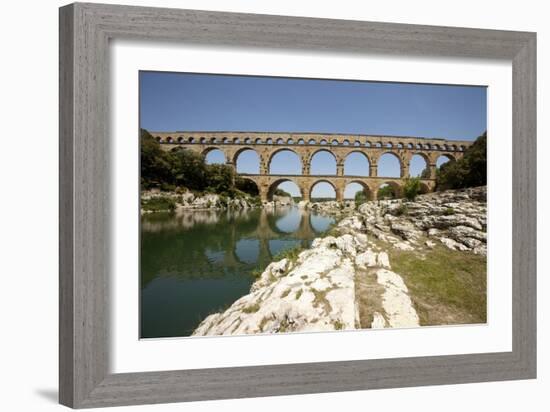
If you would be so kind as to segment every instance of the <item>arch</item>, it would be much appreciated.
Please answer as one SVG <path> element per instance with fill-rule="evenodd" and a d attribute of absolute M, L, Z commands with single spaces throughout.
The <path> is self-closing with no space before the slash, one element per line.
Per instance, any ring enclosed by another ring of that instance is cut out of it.
<path fill-rule="evenodd" d="M 235 180 L 235 184 L 236 188 L 252 196 L 258 196 L 260 191 L 259 192 L 259 188 L 257 184 L 254 180 L 244 177 L 240 176 L 237 176 Z"/>
<path fill-rule="evenodd" d="M 294 150 L 286 148 L 282 148 L 272 152 L 269 157 L 268 162 L 268 166 L 269 174 L 292 175 L 302 175 L 302 162 L 300 157 Z M 276 159 L 276 157 L 280 159 L 281 163 Z M 272 163 L 277 160 L 277 163 Z"/>
<path fill-rule="evenodd" d="M 236 144 L 240 144 L 241 142 L 241 141 L 239 137 L 235 137 L 234 139 L 233 137 L 233 143 Z"/>
<path fill-rule="evenodd" d="M 370 176 L 370 161 L 368 155 L 361 151 L 355 150 L 349 153 L 348 153 L 344 160 L 344 175 L 351 176 Z"/>
<path fill-rule="evenodd" d="M 308 141 L 308 145 L 314 145 L 316 144 L 316 140 L 315 139 L 311 139 Z"/>
<path fill-rule="evenodd" d="M 304 139 L 299 139 L 297 143 L 299 145 L 304 145 L 305 143 Z"/>
<path fill-rule="evenodd" d="M 361 145 L 361 144 L 359 140 L 355 140 L 353 145 L 356 147 L 362 146 Z"/>
<path fill-rule="evenodd" d="M 286 143 L 290 145 L 293 145 L 294 144 L 294 140 L 292 138 L 288 138 Z"/>
<path fill-rule="evenodd" d="M 433 144 L 432 146 L 433 150 L 441 150 L 440 145 L 438 144 Z"/>
<path fill-rule="evenodd" d="M 397 183 L 393 181 L 385 181 L 378 187 L 377 194 L 377 199 L 382 200 L 386 199 L 401 198 L 401 186 Z M 385 187 L 390 187 L 390 190 L 386 190 Z"/>
<path fill-rule="evenodd" d="M 234 153 L 233 162 L 236 168 L 237 173 L 256 174 L 260 174 L 260 157 L 258 153 L 252 147 L 247 147 L 240 149 Z"/>
<path fill-rule="evenodd" d="M 378 148 L 382 148 L 383 147 L 382 142 L 375 142 L 374 145 L 374 147 Z"/>
<path fill-rule="evenodd" d="M 205 144 L 207 140 L 205 137 L 201 137 L 200 139 L 200 143 L 203 144 Z"/>
<path fill-rule="evenodd" d="M 256 138 L 255 140 L 255 144 L 262 144 L 262 139 L 260 138 Z"/>
<path fill-rule="evenodd" d="M 393 143 L 391 142 L 386 142 L 384 145 L 384 147 L 389 149 L 393 148 Z"/>
<path fill-rule="evenodd" d="M 251 144 L 252 142 L 250 137 L 246 137 L 244 140 L 244 144 Z"/>
<path fill-rule="evenodd" d="M 399 142 L 398 142 L 396 146 L 398 149 L 402 149 L 404 147 L 403 143 Z"/>
<path fill-rule="evenodd" d="M 318 143 L 321 145 L 327 145 L 328 143 L 326 139 L 320 139 L 322 140 Z"/>
<path fill-rule="evenodd" d="M 408 143 L 406 146 L 407 149 L 413 149 L 414 147 L 412 143 Z"/>
<path fill-rule="evenodd" d="M 184 138 L 183 136 L 179 136 L 177 139 L 177 143 L 184 143 Z"/>
<path fill-rule="evenodd" d="M 217 147 L 210 147 L 205 149 L 202 153 L 207 164 L 225 164 L 227 160 L 225 153 L 220 149 Z"/>
<path fill-rule="evenodd" d="M 365 147 L 372 147 L 372 143 L 370 141 L 366 141 L 365 143 Z"/>
<path fill-rule="evenodd" d="M 330 199 L 334 198 L 336 201 L 337 195 L 337 191 L 335 186 L 329 181 L 325 179 L 322 179 L 317 181 L 312 184 L 309 190 L 309 197 L 313 202 L 313 199 L 325 199 L 330 198 Z M 316 191 L 316 195 L 314 197 L 314 191 Z"/>
<path fill-rule="evenodd" d="M 278 179 L 273 182 L 268 188 L 267 197 L 268 201 L 272 201 L 275 191 L 281 184 L 290 183 L 285 185 L 283 189 L 294 197 L 297 197 L 303 198 L 303 194 L 301 189 L 297 182 L 291 179 L 287 178 Z M 296 194 L 296 189 L 299 195 L 295 196 Z"/>
<path fill-rule="evenodd" d="M 312 154 L 309 159 L 310 169 L 310 175 L 337 175 L 337 159 L 334 153 L 326 149 L 319 149 Z M 324 154 L 327 152 L 328 156 Z"/>
<path fill-rule="evenodd" d="M 284 140 L 282 138 L 278 138 L 276 141 L 276 144 L 281 145 L 285 144 Z"/>
<path fill-rule="evenodd" d="M 370 187 L 364 182 L 360 180 L 352 180 L 345 185 L 344 192 L 344 199 L 351 200 L 355 200 L 361 203 L 367 200 L 372 200 L 372 191 Z M 361 191 L 365 194 L 364 198 L 357 196 L 357 193 Z"/>
<path fill-rule="evenodd" d="M 166 137 L 165 142 L 167 143 L 171 143 L 173 142 L 173 138 L 171 136 L 167 136 L 169 137 Z"/>
<path fill-rule="evenodd" d="M 218 139 L 216 137 L 212 137 L 211 139 L 210 137 L 210 143 L 216 144 L 218 143 Z"/>
<path fill-rule="evenodd" d="M 400 157 L 395 153 L 390 151 L 386 151 L 379 156 L 377 163 L 377 175 L 380 177 L 401 177 L 402 166 L 402 162 Z"/>
<path fill-rule="evenodd" d="M 331 142 L 331 145 L 336 146 L 340 145 L 339 144 L 338 140 L 337 139 L 333 139 Z"/>
<path fill-rule="evenodd" d="M 228 138 L 226 137 L 225 136 L 222 140 L 222 143 L 225 144 L 229 144 L 230 142 Z"/>
<path fill-rule="evenodd" d="M 273 139 L 271 138 L 267 138 L 265 143 L 268 144 L 273 144 Z"/>
<path fill-rule="evenodd" d="M 414 153 L 409 162 L 409 176 L 414 177 L 420 177 L 429 178 L 429 165 L 430 162 L 428 156 L 424 153 L 418 152 Z M 424 173 L 428 173 L 427 177 Z M 426 169 L 428 172 L 425 172 Z"/>
<path fill-rule="evenodd" d="M 351 145 L 350 144 L 349 140 L 345 139 L 342 143 L 342 145 L 347 146 Z"/>

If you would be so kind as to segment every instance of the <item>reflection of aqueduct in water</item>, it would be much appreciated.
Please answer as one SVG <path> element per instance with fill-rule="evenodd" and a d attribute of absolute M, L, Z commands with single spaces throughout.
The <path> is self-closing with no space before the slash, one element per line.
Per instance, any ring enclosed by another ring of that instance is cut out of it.
<path fill-rule="evenodd" d="M 462 157 L 464 151 L 473 142 L 452 140 L 409 137 L 304 133 L 234 132 L 198 132 L 151 132 L 152 136 L 158 140 L 165 151 L 178 147 L 183 147 L 205 155 L 210 151 L 217 149 L 222 150 L 227 164 L 235 168 L 239 155 L 246 150 L 253 150 L 258 154 L 260 161 L 260 173 L 241 175 L 255 182 L 258 187 L 262 201 L 271 200 L 274 191 L 281 182 L 292 181 L 299 187 L 303 200 L 309 200 L 313 186 L 320 182 L 327 182 L 335 189 L 336 199 L 341 202 L 346 186 L 351 183 L 358 183 L 368 192 L 372 200 L 376 200 L 378 190 L 382 184 L 390 184 L 398 194 L 405 178 L 409 176 L 410 161 L 414 155 L 422 156 L 430 172 L 430 178 L 421 179 L 422 192 L 433 191 L 435 186 L 435 175 L 437 159 L 442 155 L 452 161 Z M 270 165 L 274 155 L 283 150 L 289 150 L 297 154 L 301 159 L 302 175 L 275 175 L 269 173 Z M 310 175 L 310 167 L 312 158 L 321 151 L 329 152 L 336 160 L 336 175 Z M 349 176 L 344 174 L 344 163 L 347 156 L 356 152 L 363 154 L 369 162 L 369 176 Z M 377 165 L 380 157 L 388 153 L 396 157 L 400 165 L 400 177 L 382 177 L 377 175 Z"/>
<path fill-rule="evenodd" d="M 290 238 L 299 242 L 305 247 L 309 241 L 320 235 L 325 228 L 316 227 L 312 221 L 312 212 L 302 209 L 296 209 L 297 225 L 292 224 L 286 231 L 278 227 L 278 219 L 284 217 L 288 211 L 286 208 L 281 210 L 272 210 L 260 209 L 257 224 L 252 227 L 245 224 L 233 225 L 227 225 L 224 230 L 224 238 L 226 246 L 223 251 L 223 267 L 230 268 L 238 267 L 243 264 L 237 253 L 237 245 L 240 240 L 258 240 L 258 261 L 271 262 L 273 258 L 273 252 L 270 246 L 270 241 L 277 240 L 286 240 Z M 141 224 L 144 232 L 161 232 L 168 229 L 178 229 L 182 228 L 189 229 L 197 225 L 218 225 L 223 217 L 223 212 L 216 210 L 191 210 L 187 213 L 176 214 L 175 219 L 163 221 L 149 220 L 147 214 Z M 234 219 L 246 219 L 249 214 L 259 211 L 255 210 L 239 210 L 225 211 Z M 190 260 L 185 263 L 190 266 L 183 272 L 196 272 L 200 267 L 195 260 Z M 182 270 L 181 261 L 178 265 Z"/>

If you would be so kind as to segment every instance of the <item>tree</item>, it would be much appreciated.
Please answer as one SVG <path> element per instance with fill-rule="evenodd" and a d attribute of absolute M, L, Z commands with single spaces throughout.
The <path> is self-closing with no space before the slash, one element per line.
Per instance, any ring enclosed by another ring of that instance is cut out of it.
<path fill-rule="evenodd" d="M 439 171 L 436 175 L 436 184 L 437 190 L 455 189 L 469 187 L 481 186 L 487 184 L 487 160 L 486 145 L 487 133 L 485 132 L 477 138 L 473 145 L 467 148 L 462 159 L 445 163 L 441 167 Z"/>
<path fill-rule="evenodd" d="M 259 191 L 257 186 L 256 183 L 249 179 L 243 178 L 236 176 L 235 179 L 235 187 L 239 190 L 252 196 L 257 196 L 259 195 Z"/>
<path fill-rule="evenodd" d="M 209 177 L 207 166 L 204 161 L 204 157 L 189 150 L 177 148 L 169 153 L 171 160 L 173 178 L 176 185 L 185 187 L 192 190 L 203 190 L 206 186 Z M 209 165 L 209 167 L 215 165 Z"/>
<path fill-rule="evenodd" d="M 278 188 L 276 188 L 273 194 L 277 196 L 284 197 L 292 197 L 290 193 L 287 192 L 282 189 Z"/>
<path fill-rule="evenodd" d="M 168 154 L 161 149 L 160 145 L 150 134 L 147 130 L 141 128 L 140 132 L 141 154 L 141 162 L 140 169 L 142 186 L 143 185 L 145 189 L 153 186 L 158 186 L 163 183 L 174 184 L 171 161 Z"/>
<path fill-rule="evenodd" d="M 358 206 L 368 201 L 368 196 L 367 192 L 363 189 L 364 190 L 356 191 L 354 199 L 356 206 Z"/>
<path fill-rule="evenodd" d="M 420 191 L 421 187 L 421 185 L 420 178 L 416 177 L 412 177 L 414 178 L 406 178 L 403 186 L 403 194 L 406 199 L 412 201 L 414 200 Z"/>

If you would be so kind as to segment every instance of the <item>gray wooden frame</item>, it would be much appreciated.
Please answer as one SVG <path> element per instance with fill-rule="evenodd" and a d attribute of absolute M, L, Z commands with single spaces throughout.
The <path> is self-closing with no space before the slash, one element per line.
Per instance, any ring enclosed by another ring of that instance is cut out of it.
<path fill-rule="evenodd" d="M 60 403 L 76 408 L 295 394 L 536 378 L 536 38 L 534 33 L 261 15 L 76 3 L 60 8 L 60 383 Z M 511 352 L 246 367 L 116 374 L 109 374 L 108 319 L 108 182 L 109 170 L 108 119 L 109 40 L 114 38 L 175 41 L 205 45 L 215 44 L 302 50 L 324 50 L 359 53 L 380 53 L 505 59 L 513 63 L 513 348 Z"/>

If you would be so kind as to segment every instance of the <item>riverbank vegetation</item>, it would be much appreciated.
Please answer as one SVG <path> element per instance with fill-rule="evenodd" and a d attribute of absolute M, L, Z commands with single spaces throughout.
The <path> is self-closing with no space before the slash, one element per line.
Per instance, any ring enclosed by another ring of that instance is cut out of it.
<path fill-rule="evenodd" d="M 147 130 L 141 129 L 140 133 L 141 153 L 141 190 L 159 189 L 163 191 L 181 193 L 185 191 L 190 191 L 196 194 L 205 193 L 215 193 L 225 197 L 258 196 L 258 189 L 252 181 L 239 177 L 231 167 L 219 164 L 206 164 L 204 156 L 181 148 L 176 148 L 168 152 L 163 150 L 160 145 Z"/>
<path fill-rule="evenodd" d="M 454 161 L 450 161 L 442 165 L 436 174 L 436 190 L 441 191 L 451 189 L 457 189 L 471 187 L 483 186 L 487 184 L 487 133 L 485 132 L 477 138 L 473 144 L 465 150 L 463 158 Z"/>
<path fill-rule="evenodd" d="M 464 252 L 451 250 L 443 246 L 439 245 L 429 250 L 422 259 L 419 251 L 403 251 L 388 247 L 392 269 L 402 276 L 419 317 L 421 325 L 467 324 L 486 323 L 487 319 L 487 278 L 486 274 L 487 264 L 485 256 Z"/>

